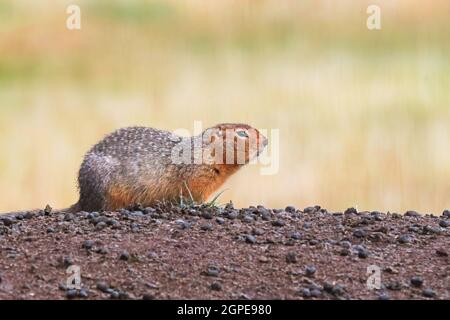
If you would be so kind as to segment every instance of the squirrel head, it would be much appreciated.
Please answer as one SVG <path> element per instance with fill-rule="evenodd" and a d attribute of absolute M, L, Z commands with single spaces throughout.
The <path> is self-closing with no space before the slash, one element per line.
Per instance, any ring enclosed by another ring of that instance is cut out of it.
<path fill-rule="evenodd" d="M 223 165 L 238 166 L 246 164 L 261 154 L 268 143 L 268 139 L 256 129 L 246 124 L 223 123 L 207 129 L 202 133 L 203 147 L 203 158 L 206 163 L 217 165 Z"/>

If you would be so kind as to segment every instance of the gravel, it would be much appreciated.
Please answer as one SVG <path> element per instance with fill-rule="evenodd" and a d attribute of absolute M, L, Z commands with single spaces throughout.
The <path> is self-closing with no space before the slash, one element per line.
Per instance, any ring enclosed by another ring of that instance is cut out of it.
<path fill-rule="evenodd" d="M 359 212 L 353 208 L 346 209 L 344 213 L 328 211 L 318 206 L 307 207 L 301 211 L 290 205 L 282 209 L 271 209 L 260 206 L 238 209 L 229 204 L 223 209 L 198 207 L 190 208 L 134 208 L 117 212 L 85 212 L 66 214 L 50 209 L 28 211 L 0 216 L 0 287 L 0 299 L 240 299 L 450 299 L 449 277 L 450 211 L 444 211 L 440 217 L 410 213 L 404 215 L 379 212 Z M 68 276 L 65 269 L 72 264 L 80 267 L 82 286 L 80 290 L 67 289 L 64 284 Z M 366 290 L 367 269 L 372 264 L 381 269 L 382 290 Z"/>

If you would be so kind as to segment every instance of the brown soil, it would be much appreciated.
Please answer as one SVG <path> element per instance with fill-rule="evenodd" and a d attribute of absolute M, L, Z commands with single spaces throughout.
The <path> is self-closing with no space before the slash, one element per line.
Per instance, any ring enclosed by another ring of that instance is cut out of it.
<path fill-rule="evenodd" d="M 177 208 L 137 208 L 115 212 L 69 214 L 47 210 L 24 212 L 0 216 L 0 299 L 127 299 L 400 299 L 450 299 L 450 268 L 448 255 L 450 251 L 450 215 L 447 210 L 440 217 L 409 212 L 405 215 L 374 212 L 358 212 L 352 208 L 343 213 L 331 213 L 317 206 L 299 210 L 289 207 L 284 210 L 272 210 L 261 207 L 236 210 L 229 205 L 224 209 L 196 207 L 183 209 Z M 66 268 L 72 264 L 80 267 L 82 290 L 68 290 L 65 286 L 67 277 Z M 381 290 L 369 290 L 366 285 L 369 264 L 381 267 Z"/>

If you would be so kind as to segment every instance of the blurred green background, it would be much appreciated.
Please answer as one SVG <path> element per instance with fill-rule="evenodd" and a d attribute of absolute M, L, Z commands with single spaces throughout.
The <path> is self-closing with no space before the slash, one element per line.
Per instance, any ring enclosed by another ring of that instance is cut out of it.
<path fill-rule="evenodd" d="M 220 200 L 225 202 L 231 199 L 239 206 L 261 204 L 274 207 L 320 205 L 336 211 L 355 205 L 361 210 L 380 210 L 403 211 L 409 209 L 439 213 L 450 205 L 450 1 L 387 0 L 383 1 L 138 1 L 130 0 L 46 1 L 0 0 L 0 211 L 36 208 L 49 203 L 55 207 L 65 207 L 77 201 L 76 176 L 83 154 L 106 133 L 122 126 L 142 125 L 168 129 L 192 128 L 194 120 L 200 120 L 207 126 L 222 122 L 246 122 L 256 127 L 280 130 L 280 169 L 276 175 L 264 176 L 259 174 L 259 166 L 249 166 L 230 179 Z M 366 26 L 368 4 L 380 5 L 382 17 L 382 30 L 370 31 Z M 66 8 L 71 3 L 81 7 L 81 30 L 66 29 Z"/>

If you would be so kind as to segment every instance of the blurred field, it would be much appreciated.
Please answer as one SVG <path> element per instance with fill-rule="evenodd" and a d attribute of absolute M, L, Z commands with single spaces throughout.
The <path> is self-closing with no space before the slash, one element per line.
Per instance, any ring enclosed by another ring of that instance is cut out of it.
<path fill-rule="evenodd" d="M 66 207 L 77 200 L 76 175 L 84 152 L 106 133 L 121 126 L 142 125 L 171 129 L 182 128 L 192 129 L 194 120 L 202 120 L 206 126 L 221 122 L 247 122 L 259 128 L 280 128 L 280 171 L 274 176 L 260 176 L 258 167 L 247 167 L 229 181 L 221 198 L 223 202 L 231 199 L 239 206 L 259 204 L 275 207 L 291 204 L 302 207 L 316 203 L 336 211 L 354 205 L 360 209 L 402 211 L 412 208 L 425 212 L 439 213 L 450 205 L 450 1 L 375 1 L 382 9 L 382 31 L 369 31 L 366 27 L 366 7 L 373 1 L 111 1 L 45 1 L 1 0 L 0 5 L 0 211 L 42 207 L 49 203 L 55 207 Z M 80 4 L 82 16 L 82 30 L 70 31 L 65 28 L 67 4 Z"/>

